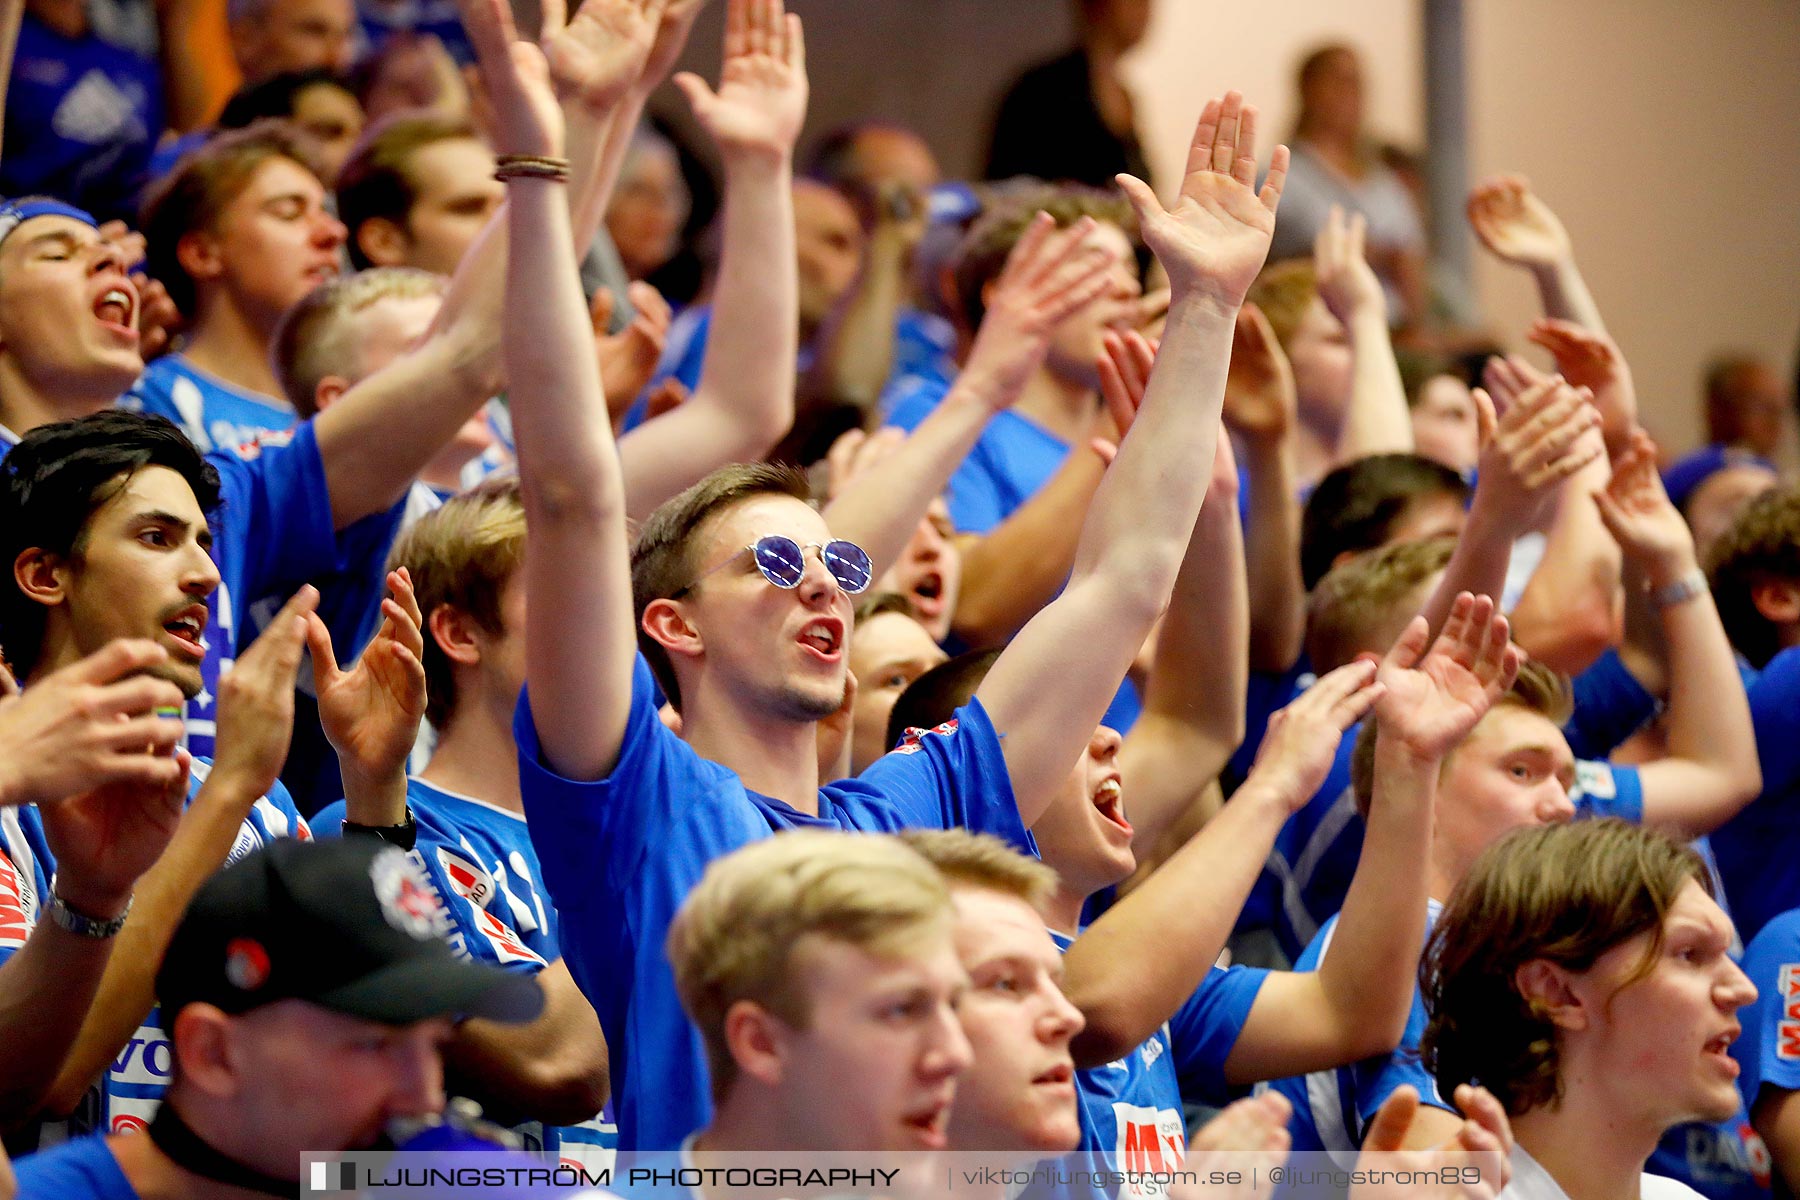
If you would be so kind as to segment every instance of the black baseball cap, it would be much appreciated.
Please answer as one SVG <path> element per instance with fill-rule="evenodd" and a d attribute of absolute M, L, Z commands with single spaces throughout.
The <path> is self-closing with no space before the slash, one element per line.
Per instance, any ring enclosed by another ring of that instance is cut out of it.
<path fill-rule="evenodd" d="M 283 838 L 224 869 L 202 886 L 177 927 L 155 982 L 165 1029 L 186 1004 L 203 1001 L 235 1014 L 281 1000 L 300 999 L 343 1014 L 401 1026 L 437 1016 L 472 1016 L 512 1023 L 528 1022 L 541 1012 L 544 1000 L 536 978 L 456 958 L 445 938 L 452 919 L 426 873 L 400 848 L 361 837 L 307 841 Z"/>

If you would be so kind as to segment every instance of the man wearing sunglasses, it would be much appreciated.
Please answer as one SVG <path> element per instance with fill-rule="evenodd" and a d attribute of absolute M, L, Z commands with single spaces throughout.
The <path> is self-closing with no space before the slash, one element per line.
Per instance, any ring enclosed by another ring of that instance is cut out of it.
<path fill-rule="evenodd" d="M 1053 798 L 1169 595 L 1209 480 L 1235 314 L 1267 251 L 1287 158 L 1279 149 L 1260 198 L 1253 189 L 1252 114 L 1235 92 L 1203 113 L 1181 198 L 1169 213 L 1139 180 L 1123 181 L 1174 290 L 1161 360 L 1135 424 L 1091 510 L 1068 589 L 1021 632 L 952 726 L 920 734 L 856 778 L 820 786 L 816 723 L 845 704 L 852 593 L 868 583 L 866 555 L 833 536 L 798 472 L 761 465 L 723 468 L 656 511 L 630 544 L 620 470 L 591 353 L 581 353 L 588 317 L 574 279 L 519 268 L 571 250 L 558 182 L 536 179 L 509 181 L 508 223 L 515 252 L 507 279 L 505 339 L 527 523 L 526 688 L 515 718 L 523 801 L 545 880 L 563 923 L 565 960 L 599 1015 L 611 1052 L 621 1150 L 671 1150 L 709 1118 L 706 1060 L 700 1038 L 682 1017 L 664 943 L 676 910 L 711 861 L 773 833 L 802 827 L 862 830 L 962 826 L 1029 847 L 1027 829 Z M 519 98 L 528 87 L 497 29 L 465 13 L 502 115 L 498 140 L 504 153 L 557 155 L 560 132 Z M 733 17 L 767 23 L 756 35 L 771 73 L 798 69 L 799 22 L 734 4 Z M 652 669 L 683 718 L 679 737 L 658 721 Z M 764 168 L 791 170 L 779 154 Z"/>

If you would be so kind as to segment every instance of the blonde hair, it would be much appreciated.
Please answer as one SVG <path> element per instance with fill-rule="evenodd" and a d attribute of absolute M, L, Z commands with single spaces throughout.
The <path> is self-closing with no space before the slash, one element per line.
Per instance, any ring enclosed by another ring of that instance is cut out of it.
<path fill-rule="evenodd" d="M 365 270 L 330 280 L 311 291 L 282 316 L 272 342 L 273 365 L 286 397 L 303 419 L 317 414 L 317 384 L 328 375 L 339 375 L 358 383 L 363 374 L 357 318 L 384 299 L 411 299 L 444 296 L 449 281 L 433 273 L 406 267 L 384 267 Z"/>
<path fill-rule="evenodd" d="M 999 892 L 1023 901 L 1041 913 L 1058 885 L 1056 871 L 1043 862 L 1020 853 L 995 836 L 958 829 L 908 829 L 896 836 L 937 869 L 952 888 L 964 886 Z"/>
<path fill-rule="evenodd" d="M 501 599 L 505 588 L 524 560 L 526 523 L 516 475 L 496 475 L 452 499 L 401 534 L 391 551 L 390 568 L 405 566 L 411 575 L 420 612 L 426 623 L 423 660 L 427 681 L 427 721 L 441 731 L 455 711 L 457 697 L 452 665 L 428 627 L 432 612 L 449 604 L 494 637 L 502 634 Z"/>
<path fill-rule="evenodd" d="M 1316 273 L 1310 258 L 1294 258 L 1270 264 L 1259 274 L 1246 297 L 1262 310 L 1284 351 L 1289 347 L 1293 336 L 1318 293 Z"/>
<path fill-rule="evenodd" d="M 897 958 L 918 952 L 935 938 L 948 939 L 952 916 L 948 888 L 936 869 L 896 837 L 797 829 L 751 844 L 712 862 L 676 914 L 665 947 L 683 1008 L 698 1029 L 706 1049 L 715 1101 L 722 1100 L 738 1073 L 724 1036 L 725 1016 L 736 1002 L 750 1000 L 796 1029 L 805 1029 L 811 1015 L 797 957 L 812 938 L 832 939 L 880 957 Z"/>
<path fill-rule="evenodd" d="M 1447 568 L 1456 542 L 1447 536 L 1392 544 L 1350 560 L 1328 571 L 1315 587 L 1309 602 L 1306 647 L 1311 667 L 1321 675 L 1347 663 L 1363 652 L 1384 652 L 1419 608 L 1407 602 L 1431 577 Z"/>

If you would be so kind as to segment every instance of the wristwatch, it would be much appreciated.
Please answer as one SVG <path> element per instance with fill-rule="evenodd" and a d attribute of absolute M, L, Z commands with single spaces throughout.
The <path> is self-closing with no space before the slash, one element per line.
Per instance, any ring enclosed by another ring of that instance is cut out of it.
<path fill-rule="evenodd" d="M 393 826 L 373 826 L 357 824 L 346 819 L 342 821 L 342 832 L 348 836 L 362 836 L 373 837 L 404 850 L 411 850 L 416 846 L 417 826 L 413 812 L 408 804 L 403 823 Z"/>
<path fill-rule="evenodd" d="M 99 919 L 80 912 L 69 905 L 52 890 L 49 914 L 52 920 L 63 929 L 77 936 L 95 940 L 105 940 L 113 937 L 124 927 L 131 907 L 131 901 L 128 897 L 125 909 L 112 919 Z"/>

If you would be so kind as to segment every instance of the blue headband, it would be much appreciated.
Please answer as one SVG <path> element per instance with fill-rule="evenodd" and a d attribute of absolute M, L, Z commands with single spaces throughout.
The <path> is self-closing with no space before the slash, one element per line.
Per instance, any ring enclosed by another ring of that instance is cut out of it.
<path fill-rule="evenodd" d="M 31 197 L 20 200 L 0 202 L 0 243 L 4 242 L 19 226 L 30 219 L 52 215 L 62 216 L 97 229 L 98 223 L 93 216 L 84 210 L 52 198 L 42 197 Z"/>

